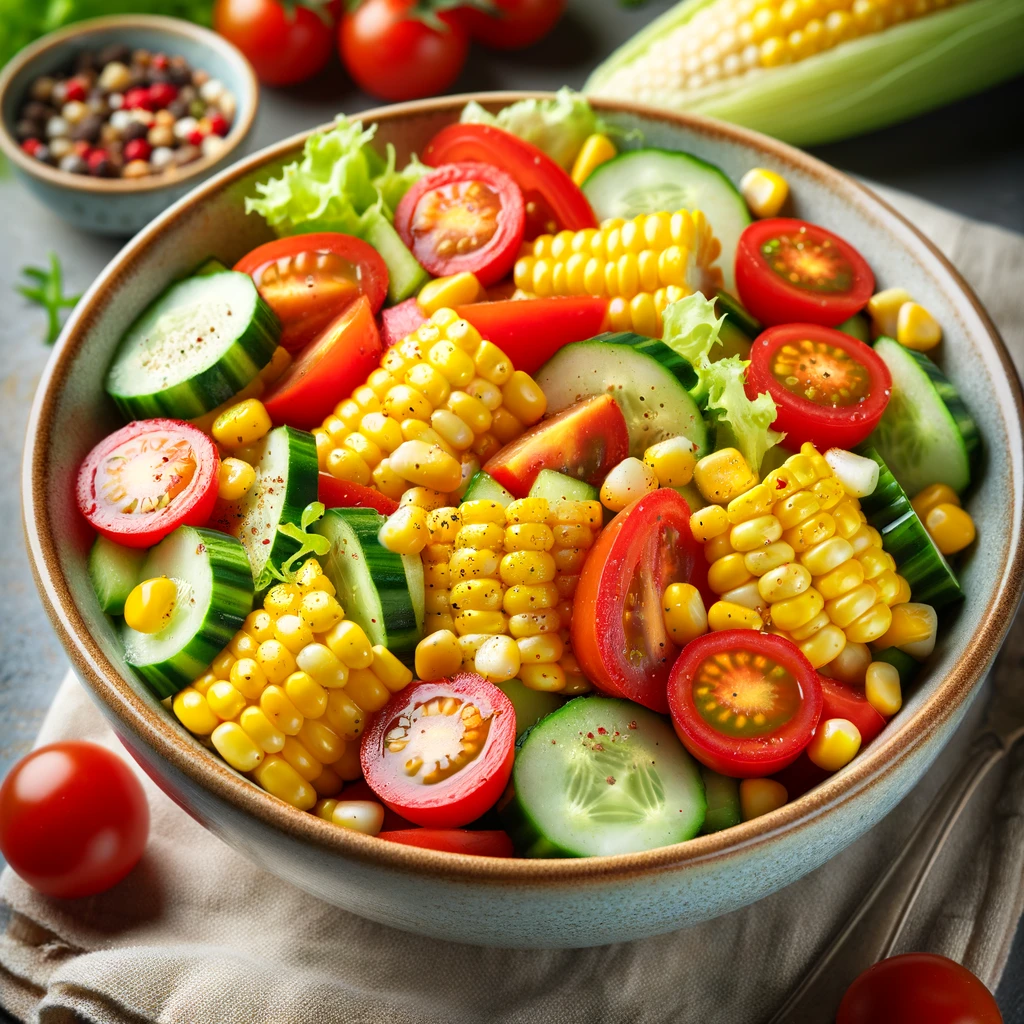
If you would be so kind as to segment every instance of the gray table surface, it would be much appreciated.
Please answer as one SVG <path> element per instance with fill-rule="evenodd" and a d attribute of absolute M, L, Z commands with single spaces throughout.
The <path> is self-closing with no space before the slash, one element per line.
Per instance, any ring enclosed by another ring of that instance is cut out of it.
<path fill-rule="evenodd" d="M 23 265 L 43 265 L 49 250 L 60 254 L 70 290 L 83 291 L 120 247 L 119 241 L 89 236 L 69 227 L 6 176 L 0 182 L 0 470 L 0 754 L 0 776 L 28 750 L 66 667 L 66 660 L 45 616 L 31 577 L 20 528 L 19 478 L 23 438 L 30 402 L 49 352 L 42 342 L 43 314 L 12 293 Z M 1024 107 L 1024 77 L 960 103 L 870 135 L 813 149 L 815 154 L 842 169 L 905 190 L 964 214 L 1024 233 L 1024 121 L 1007 117 L 1007 112 Z M 651 0 L 639 8 L 624 8 L 615 0 L 570 0 L 568 13 L 553 34 L 528 52 L 504 55 L 477 50 L 451 92 L 496 89 L 579 87 L 594 64 L 672 3 L 668 0 Z M 377 103 L 354 88 L 337 63 L 311 81 L 290 90 L 264 90 L 254 146 L 259 147 L 332 118 L 339 110 L 350 114 Z M 999 997 L 1007 1022 L 1024 1022 L 1024 940 L 1020 934 Z"/>

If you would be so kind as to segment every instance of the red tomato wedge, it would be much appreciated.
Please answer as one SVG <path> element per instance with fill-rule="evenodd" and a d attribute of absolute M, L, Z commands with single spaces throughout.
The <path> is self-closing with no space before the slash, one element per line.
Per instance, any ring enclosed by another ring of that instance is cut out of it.
<path fill-rule="evenodd" d="M 765 776 L 795 761 L 809 742 L 822 710 L 822 695 L 818 675 L 798 648 L 786 638 L 747 629 L 710 632 L 688 644 L 674 665 L 668 685 L 668 703 L 676 733 L 692 757 L 719 773 L 740 778 Z"/>
<path fill-rule="evenodd" d="M 851 449 L 864 440 L 875 429 L 890 399 L 892 384 L 889 368 L 870 346 L 842 332 L 815 324 L 796 323 L 773 327 L 763 332 L 752 345 L 744 390 L 752 400 L 760 393 L 770 393 L 778 413 L 773 428 L 786 433 L 785 446 L 795 451 L 808 440 L 821 450 L 833 447 Z"/>
<path fill-rule="evenodd" d="M 374 313 L 382 307 L 388 288 L 387 265 L 376 249 L 361 239 L 341 233 L 323 232 L 282 238 L 259 246 L 240 260 L 233 269 L 251 276 L 259 291 L 282 323 L 281 345 L 294 353 L 310 342 L 337 316 L 361 294 L 366 296 Z"/>
<path fill-rule="evenodd" d="M 507 172 L 487 163 L 449 163 L 424 175 L 406 192 L 396 208 L 394 225 L 403 241 L 423 267 L 436 277 L 472 272 L 484 286 L 500 281 L 513 267 L 523 238 L 525 210 L 522 192 Z"/>
<path fill-rule="evenodd" d="M 508 784 L 513 764 L 516 727 L 514 706 L 501 690 L 474 673 L 462 673 L 445 680 L 412 684 L 393 696 L 364 735 L 361 747 L 361 764 L 367 784 L 386 806 L 414 823 L 430 828 L 458 828 L 475 820 L 494 805 Z"/>
<path fill-rule="evenodd" d="M 843 239 L 819 226 L 797 219 L 774 218 L 752 222 L 741 234 L 737 249 L 735 271 L 737 287 L 744 306 L 758 320 L 769 326 L 792 322 L 810 322 L 832 327 L 844 322 L 865 306 L 874 291 L 873 273 L 863 257 Z"/>
<path fill-rule="evenodd" d="M 610 695 L 630 699 L 660 713 L 668 713 L 666 685 L 679 650 L 666 633 L 661 605 L 664 589 L 673 582 L 689 582 L 704 592 L 707 587 L 707 565 L 702 545 L 693 539 L 689 528 L 690 508 L 677 491 L 663 487 L 626 507 L 605 527 L 585 561 L 575 596 L 571 629 L 573 650 L 586 677 L 600 690 Z"/>
<path fill-rule="evenodd" d="M 484 302 L 456 307 L 456 312 L 475 327 L 483 337 L 501 348 L 511 360 L 515 369 L 533 374 L 566 344 L 591 338 L 605 330 L 609 299 L 603 297 L 575 296 L 571 297 Z"/>
<path fill-rule="evenodd" d="M 868 701 L 863 690 L 819 673 L 819 683 L 821 688 L 823 701 L 821 721 L 837 718 L 850 720 L 861 732 L 862 748 L 878 736 L 886 724 L 886 720 Z"/>
<path fill-rule="evenodd" d="M 203 526 L 209 520 L 217 496 L 220 459 L 215 445 L 209 436 L 188 423 L 167 418 L 132 422 L 108 436 L 91 450 L 79 469 L 76 492 L 79 509 L 96 531 L 125 547 L 150 548 L 180 525 Z"/>
<path fill-rule="evenodd" d="M 318 426 L 326 416 L 377 368 L 382 354 L 381 342 L 369 301 L 363 295 L 337 317 L 295 360 L 264 397 L 263 402 L 274 423 L 309 429 Z"/>
<path fill-rule="evenodd" d="M 358 507 L 375 509 L 388 517 L 398 510 L 400 504 L 373 488 L 347 481 L 339 480 L 329 473 L 320 471 L 318 481 L 318 500 L 327 508 L 349 508 Z"/>
<path fill-rule="evenodd" d="M 480 830 L 420 828 L 380 832 L 377 837 L 390 842 L 453 853 L 507 858 L 514 856 L 513 843 L 506 832 L 498 830 Z"/>
<path fill-rule="evenodd" d="M 386 349 L 398 344 L 415 331 L 428 320 L 415 298 L 410 298 L 394 306 L 383 309 L 380 314 L 380 332 L 383 349 Z"/>
<path fill-rule="evenodd" d="M 538 148 L 499 128 L 487 125 L 459 123 L 447 126 L 434 136 L 423 151 L 422 158 L 425 163 L 435 167 L 459 161 L 477 161 L 492 164 L 501 168 L 513 177 L 521 189 L 526 206 L 526 224 L 525 237 L 528 241 L 540 234 L 597 227 L 598 223 L 589 202 L 567 172 Z"/>
<path fill-rule="evenodd" d="M 611 468 L 629 455 L 628 432 L 624 417 L 614 398 L 606 394 L 582 400 L 536 425 L 498 451 L 484 466 L 484 470 L 516 497 L 525 497 L 542 469 L 552 469 L 598 487 Z"/>

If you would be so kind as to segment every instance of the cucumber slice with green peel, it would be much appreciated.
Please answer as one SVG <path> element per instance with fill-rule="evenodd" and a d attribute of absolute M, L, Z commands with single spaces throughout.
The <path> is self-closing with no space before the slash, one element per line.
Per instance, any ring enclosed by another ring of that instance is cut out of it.
<path fill-rule="evenodd" d="M 396 654 L 411 652 L 422 635 L 425 596 L 422 563 L 419 555 L 399 555 L 383 547 L 378 540 L 378 532 L 387 518 L 374 510 L 363 508 L 339 509 L 329 509 L 312 530 L 331 541 L 331 551 L 320 560 L 323 570 L 337 590 L 337 596 L 348 618 L 361 625 L 373 645 L 380 644 Z"/>
<path fill-rule="evenodd" d="M 871 344 L 871 325 L 867 318 L 862 313 L 857 313 L 836 327 L 836 329 L 867 344 Z"/>
<path fill-rule="evenodd" d="M 877 450 L 868 443 L 857 448 L 858 453 L 875 461 L 880 469 L 877 486 L 871 495 L 859 500 L 869 524 L 877 529 L 882 537 L 883 548 L 896 560 L 898 571 L 909 583 L 914 601 L 931 605 L 937 609 L 963 598 L 963 592 L 949 564 L 937 548 L 911 504 L 909 499 Z"/>
<path fill-rule="evenodd" d="M 605 342 L 609 344 L 626 345 L 652 358 L 674 375 L 688 392 L 692 391 L 697 383 L 697 375 L 690 362 L 661 340 L 629 332 L 607 332 L 588 340 Z"/>
<path fill-rule="evenodd" d="M 231 269 L 221 261 L 215 257 L 209 257 L 195 268 L 189 276 L 194 277 L 208 276 L 217 273 L 227 272 Z"/>
<path fill-rule="evenodd" d="M 279 322 L 248 275 L 229 271 L 188 278 L 169 287 L 133 324 L 122 339 L 106 377 L 106 390 L 129 420 L 162 417 L 194 419 L 226 402 L 252 381 L 273 356 L 280 333 Z"/>
<path fill-rule="evenodd" d="M 675 212 L 681 209 L 702 211 L 721 244 L 722 254 L 718 261 L 726 290 L 735 294 L 734 262 L 739 238 L 751 220 L 748 208 L 740 193 L 723 171 L 712 164 L 688 153 L 652 148 L 624 152 L 596 168 L 581 186 L 599 222 L 612 217 L 631 218 L 643 213 Z"/>
<path fill-rule="evenodd" d="M 486 472 L 480 470 L 471 477 L 461 501 L 480 500 L 490 500 L 506 508 L 515 498 L 511 493 Z"/>
<path fill-rule="evenodd" d="M 144 634 L 124 625 L 122 631 L 126 659 L 156 696 L 161 699 L 174 695 L 202 674 L 235 634 L 253 607 L 253 577 L 245 551 L 237 539 L 214 530 L 184 526 L 178 528 L 148 552 L 140 572 L 141 580 L 165 576 L 176 584 L 177 598 L 167 626 L 154 634 Z"/>
<path fill-rule="evenodd" d="M 743 334 L 752 342 L 765 328 L 753 317 L 737 299 L 728 293 L 720 291 L 715 296 L 715 311 L 718 316 L 725 317 L 725 326 L 730 326 Z"/>
<path fill-rule="evenodd" d="M 704 785 L 707 804 L 707 810 L 703 825 L 700 831 L 702 835 L 719 831 L 740 824 L 742 820 L 739 790 L 739 780 L 720 774 L 702 766 L 700 770 Z"/>
<path fill-rule="evenodd" d="M 629 334 L 615 334 L 564 346 L 534 376 L 547 397 L 549 413 L 557 413 L 583 398 L 606 393 L 613 395 L 623 413 L 630 437 L 630 454 L 641 457 L 648 446 L 666 438 L 683 435 L 697 446 L 697 456 L 706 455 L 708 442 L 706 427 L 697 405 L 676 373 L 651 354 L 652 347 L 632 343 L 631 339 L 649 342 L 655 340 Z M 680 363 L 687 362 L 662 343 L 656 343 Z"/>
<path fill-rule="evenodd" d="M 872 656 L 874 661 L 880 661 L 893 665 L 899 673 L 901 687 L 905 688 L 912 682 L 920 670 L 921 664 L 910 655 L 895 647 L 891 647 L 881 651 L 873 652 Z"/>
<path fill-rule="evenodd" d="M 88 567 L 91 580 L 102 610 L 106 613 L 117 616 L 122 615 L 127 597 L 142 578 L 140 572 L 147 556 L 146 549 L 130 548 L 119 544 L 102 535 L 98 535 L 89 554 Z"/>
<path fill-rule="evenodd" d="M 404 243 L 392 224 L 381 213 L 368 220 L 364 215 L 364 223 L 361 233 L 364 240 L 373 246 L 384 260 L 388 270 L 388 303 L 394 305 L 416 294 L 431 279 L 431 275 L 422 267 Z"/>
<path fill-rule="evenodd" d="M 518 679 L 513 679 L 495 684 L 511 701 L 516 714 L 516 733 L 517 739 L 523 736 L 536 723 L 562 706 L 564 699 L 557 694 L 528 688 Z"/>
<path fill-rule="evenodd" d="M 683 748 L 667 719 L 631 702 L 599 695 L 575 698 L 533 726 L 518 751 L 513 772 L 513 795 L 500 814 L 520 854 L 531 857 L 562 857 L 608 855 L 653 849 L 690 839 L 702 828 L 706 809 L 704 787 L 697 764 Z"/>
<path fill-rule="evenodd" d="M 932 483 L 945 483 L 959 494 L 968 487 L 971 477 L 971 465 L 977 457 L 980 445 L 980 432 L 956 390 L 934 362 L 926 354 L 904 347 L 890 337 L 882 336 L 875 341 L 874 349 L 887 365 L 892 377 L 892 394 L 878 427 L 867 441 L 877 450 L 906 492 L 913 496 Z"/>
<path fill-rule="evenodd" d="M 280 525 L 290 523 L 300 526 L 302 513 L 308 504 L 317 500 L 319 469 L 315 441 L 312 434 L 284 425 L 271 431 L 256 445 L 253 466 L 257 475 L 252 487 L 238 502 L 217 501 L 209 524 L 238 538 L 246 550 L 255 580 L 259 578 L 269 559 L 277 569 L 299 548 L 298 542 L 277 530 Z"/>
<path fill-rule="evenodd" d="M 553 502 L 562 500 L 579 501 L 599 500 L 599 490 L 588 483 L 549 469 L 545 469 L 540 471 L 529 492 L 529 497 L 543 497 Z"/>

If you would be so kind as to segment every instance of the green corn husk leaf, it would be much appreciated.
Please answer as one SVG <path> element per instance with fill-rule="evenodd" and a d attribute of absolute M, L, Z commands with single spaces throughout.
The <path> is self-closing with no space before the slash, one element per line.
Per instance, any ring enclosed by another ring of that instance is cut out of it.
<path fill-rule="evenodd" d="M 979 91 L 1024 71 L 1024 0 L 968 0 L 954 7 L 939 10 L 842 44 L 797 63 L 767 69 L 685 94 L 667 84 L 644 102 L 714 117 L 755 129 L 795 145 L 812 145 L 849 137 L 894 123 Z M 630 98 L 622 83 L 614 83 L 615 72 L 636 61 L 645 61 L 651 43 L 688 22 L 696 12 L 716 0 L 685 0 L 635 36 L 593 72 L 583 92 L 615 99 Z"/>

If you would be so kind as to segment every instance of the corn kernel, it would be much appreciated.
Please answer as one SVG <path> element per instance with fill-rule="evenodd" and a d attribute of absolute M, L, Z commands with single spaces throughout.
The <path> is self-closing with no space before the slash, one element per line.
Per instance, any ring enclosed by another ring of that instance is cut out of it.
<path fill-rule="evenodd" d="M 875 648 L 881 650 L 895 646 L 919 660 L 923 660 L 930 655 L 934 647 L 937 631 L 937 617 L 933 608 L 928 604 L 907 602 L 896 605 L 891 610 L 891 620 L 887 630 L 876 639 Z"/>
<path fill-rule="evenodd" d="M 901 288 L 891 288 L 875 294 L 868 302 L 867 310 L 873 321 L 874 334 L 895 338 L 897 333 L 899 309 L 905 304 L 912 301 L 908 292 Z"/>
<path fill-rule="evenodd" d="M 260 644 L 256 654 L 256 660 L 270 683 L 281 683 L 294 671 L 296 666 L 294 657 L 287 647 L 277 639 L 271 639 Z"/>
<path fill-rule="evenodd" d="M 717 631 L 729 629 L 747 629 L 762 630 L 764 623 L 759 614 L 753 610 L 740 605 L 720 600 L 714 603 L 707 611 L 708 627 L 713 631 Z"/>
<path fill-rule="evenodd" d="M 748 581 L 751 575 L 747 569 L 744 560 L 744 556 L 740 553 L 734 552 L 716 559 L 711 565 L 708 572 L 708 584 L 713 593 L 720 594 L 742 585 Z"/>
<path fill-rule="evenodd" d="M 748 552 L 760 549 L 767 549 L 782 538 L 782 528 L 775 516 L 769 514 L 746 520 L 732 527 L 729 535 L 730 543 L 734 550 L 738 552 Z"/>
<path fill-rule="evenodd" d="M 782 784 L 772 779 L 762 778 L 749 778 L 740 780 L 739 789 L 741 816 L 744 822 L 769 813 L 788 803 L 788 792 Z"/>
<path fill-rule="evenodd" d="M 760 577 L 757 583 L 759 594 L 766 602 L 770 603 L 796 597 L 809 589 L 812 583 L 811 573 L 803 566 L 795 561 L 771 570 Z"/>
<path fill-rule="evenodd" d="M 582 186 L 591 173 L 599 166 L 616 156 L 617 152 L 616 147 L 606 135 L 599 133 L 594 133 L 586 138 L 575 159 L 571 173 L 572 179 L 577 186 Z"/>
<path fill-rule="evenodd" d="M 545 664 L 559 662 L 565 652 L 565 643 L 557 633 L 544 633 L 520 638 L 515 641 L 517 645 L 522 665 L 535 664 Z"/>
<path fill-rule="evenodd" d="M 346 685 L 349 673 L 348 669 L 330 648 L 320 643 L 311 643 L 304 647 L 295 658 L 297 667 L 311 676 L 322 686 L 329 689 L 336 689 Z"/>
<path fill-rule="evenodd" d="M 339 735 L 321 721 L 307 719 L 300 730 L 298 737 L 307 750 L 319 761 L 323 764 L 331 764 L 344 754 L 345 744 Z"/>
<path fill-rule="evenodd" d="M 373 661 L 372 647 L 362 627 L 350 620 L 342 620 L 324 636 L 325 643 L 338 658 L 343 663 L 350 669 L 368 669 Z"/>
<path fill-rule="evenodd" d="M 481 286 L 475 275 L 469 272 L 462 272 L 450 276 L 438 278 L 428 282 L 420 291 L 417 297 L 417 304 L 429 316 L 443 309 L 476 302 L 481 293 Z"/>
<path fill-rule="evenodd" d="M 899 672 L 893 665 L 880 661 L 870 663 L 866 672 L 864 681 L 865 695 L 871 706 L 886 718 L 893 717 L 902 707 L 902 696 Z"/>
<path fill-rule="evenodd" d="M 929 351 L 940 343 L 942 336 L 941 327 L 928 310 L 914 302 L 906 302 L 898 309 L 896 339 L 903 346 L 919 351 Z"/>
<path fill-rule="evenodd" d="M 296 671 L 286 678 L 284 685 L 284 691 L 288 698 L 304 718 L 320 718 L 327 708 L 328 692 L 305 671 Z"/>
<path fill-rule="evenodd" d="M 125 622 L 128 627 L 144 634 L 154 634 L 165 628 L 170 623 L 177 601 L 177 585 L 165 575 L 145 580 L 132 589 L 125 602 L 124 613 Z"/>
<path fill-rule="evenodd" d="M 956 504 L 943 502 L 933 506 L 926 514 L 924 524 L 935 545 L 943 555 L 951 555 L 957 553 L 970 545 L 976 539 L 976 529 L 972 517 Z"/>
<path fill-rule="evenodd" d="M 846 719 L 834 718 L 820 723 L 806 749 L 807 754 L 811 761 L 819 767 L 830 772 L 837 771 L 849 763 L 857 754 L 861 745 L 861 734 L 856 725 Z"/>
<path fill-rule="evenodd" d="M 653 470 L 660 485 L 664 487 L 681 487 L 690 483 L 696 465 L 695 446 L 685 436 L 675 436 L 659 442 L 646 449 L 643 462 Z"/>
<path fill-rule="evenodd" d="M 210 708 L 204 695 L 192 687 L 186 687 L 174 696 L 172 706 L 174 714 L 190 733 L 200 736 L 209 735 L 222 721 Z"/>
<path fill-rule="evenodd" d="M 377 836 L 383 827 L 384 815 L 384 807 L 378 802 L 366 800 L 343 800 L 337 801 L 331 810 L 330 821 L 337 826 L 371 836 Z"/>
<path fill-rule="evenodd" d="M 516 551 L 506 554 L 501 560 L 499 570 L 502 582 L 507 586 L 519 584 L 542 584 L 554 580 L 556 573 L 556 564 L 551 554 L 543 551 Z"/>
<path fill-rule="evenodd" d="M 344 618 L 344 612 L 340 604 L 334 596 L 318 589 L 314 589 L 303 595 L 299 609 L 299 616 L 314 633 L 325 633 Z"/>
<path fill-rule="evenodd" d="M 818 669 L 838 657 L 847 644 L 846 634 L 837 626 L 832 623 L 823 627 L 798 645 L 800 650 L 811 664 L 813 668 Z"/>
<path fill-rule="evenodd" d="M 565 673 L 559 664 L 523 664 L 520 669 L 519 677 L 525 686 L 531 689 L 546 692 L 559 692 L 564 688 L 566 681 Z"/>
<path fill-rule="evenodd" d="M 687 583 L 673 583 L 667 587 L 663 596 L 662 608 L 666 630 L 673 641 L 680 646 L 684 646 L 692 640 L 708 631 L 708 619 L 700 593 L 695 587 Z"/>
<path fill-rule="evenodd" d="M 620 462 L 609 471 L 601 487 L 600 498 L 603 505 L 614 512 L 620 511 L 628 505 L 658 488 L 658 478 L 654 470 L 644 462 L 634 457 L 629 457 Z"/>
<path fill-rule="evenodd" d="M 749 208 L 755 217 L 762 218 L 776 217 L 788 198 L 789 188 L 786 179 L 776 172 L 762 168 L 753 168 L 744 175 L 740 183 L 740 191 Z"/>
<path fill-rule="evenodd" d="M 262 709 L 256 706 L 250 706 L 244 709 L 238 719 L 240 725 L 249 737 L 266 753 L 278 753 L 283 747 L 286 737 L 267 716 Z"/>
<path fill-rule="evenodd" d="M 218 496 L 221 500 L 229 502 L 239 501 L 252 487 L 255 482 L 255 471 L 249 463 L 237 458 L 229 457 L 222 460 L 218 473 Z"/>
<path fill-rule="evenodd" d="M 262 788 L 273 795 L 303 810 L 310 810 L 316 802 L 317 794 L 310 784 L 305 780 L 278 754 L 270 754 L 253 771 L 253 776 Z"/>
<path fill-rule="evenodd" d="M 911 505 L 923 523 L 931 509 L 941 504 L 949 504 L 959 507 L 961 503 L 959 497 L 954 490 L 945 483 L 936 483 L 923 488 L 912 500 Z"/>
<path fill-rule="evenodd" d="M 811 588 L 798 596 L 772 603 L 770 611 L 773 624 L 779 628 L 791 632 L 804 626 L 822 612 L 825 601 L 816 589 Z"/>
<path fill-rule="evenodd" d="M 462 474 L 459 462 L 436 445 L 431 445 L 421 440 L 404 441 L 389 457 L 390 468 L 396 473 L 412 483 L 443 492 L 453 491 L 461 482 Z"/>
<path fill-rule="evenodd" d="M 347 743 L 358 739 L 362 734 L 366 725 L 366 716 L 364 712 L 347 694 L 344 690 L 334 690 L 329 693 L 327 710 L 324 717 L 332 729 Z M 358 745 L 355 752 L 358 753 Z"/>
<path fill-rule="evenodd" d="M 256 658 L 240 658 L 230 669 L 230 682 L 247 700 L 257 700 L 268 682 L 267 678 Z"/>
<path fill-rule="evenodd" d="M 395 655 L 382 645 L 373 645 L 373 656 L 372 671 L 384 686 L 392 693 L 397 692 L 411 683 L 413 677 L 411 670 L 398 659 Z"/>
<path fill-rule="evenodd" d="M 237 722 L 225 721 L 215 728 L 210 736 L 214 746 L 227 763 L 238 771 L 249 772 L 256 768 L 263 760 L 265 756 L 264 752 L 247 734 Z"/>
<path fill-rule="evenodd" d="M 705 500 L 721 504 L 726 504 L 755 485 L 757 480 L 742 454 L 734 448 L 724 448 L 705 456 L 697 462 L 694 472 L 694 481 Z"/>
<path fill-rule="evenodd" d="M 562 627 L 562 619 L 560 613 L 554 609 L 546 609 L 541 611 L 515 614 L 508 618 L 507 627 L 508 633 L 517 639 L 528 636 L 556 632 Z"/>
<path fill-rule="evenodd" d="M 281 615 L 275 622 L 275 638 L 294 655 L 298 654 L 306 645 L 313 642 L 313 633 L 309 625 L 297 614 Z"/>
<path fill-rule="evenodd" d="M 520 670 L 520 652 L 516 642 L 512 637 L 505 635 L 493 635 L 486 640 L 476 652 L 474 664 L 477 672 L 492 682 L 503 682 L 517 676 Z"/>
<path fill-rule="evenodd" d="M 211 431 L 215 440 L 223 448 L 232 449 L 251 444 L 259 440 L 271 430 L 272 423 L 264 405 L 257 399 L 249 399 L 231 406 L 215 420 Z"/>
<path fill-rule="evenodd" d="M 425 362 L 417 362 L 405 372 L 405 382 L 422 395 L 427 402 L 435 409 L 444 405 L 451 393 L 451 387 L 446 379 L 436 368 Z"/>
<path fill-rule="evenodd" d="M 513 416 L 526 426 L 532 425 L 542 418 L 547 408 L 546 396 L 539 386 L 528 374 L 517 370 L 511 376 L 508 381 L 502 388 L 503 404 Z"/>
<path fill-rule="evenodd" d="M 391 551 L 403 555 L 417 555 L 426 545 L 428 540 L 427 511 L 415 505 L 404 505 L 385 520 L 378 533 L 378 538 L 381 545 Z"/>
<path fill-rule="evenodd" d="M 418 678 L 429 681 L 445 678 L 459 671 L 462 665 L 463 653 L 459 640 L 453 632 L 446 630 L 439 630 L 427 636 L 417 644 L 415 655 L 415 670 Z"/>
<path fill-rule="evenodd" d="M 371 713 L 376 712 L 386 705 L 390 697 L 390 693 L 369 669 L 353 669 L 350 673 L 345 692 L 362 709 Z"/>
<path fill-rule="evenodd" d="M 754 575 L 759 577 L 770 571 L 795 560 L 795 553 L 790 545 L 783 541 L 777 541 L 764 548 L 747 552 L 743 557 L 744 564 L 748 571 Z"/>
<path fill-rule="evenodd" d="M 451 588 L 450 595 L 451 610 L 456 613 L 470 610 L 483 611 L 497 611 L 503 607 L 503 587 L 498 581 L 491 579 L 479 578 L 457 583 Z"/>
<path fill-rule="evenodd" d="M 864 643 L 870 643 L 884 635 L 891 623 L 892 614 L 890 608 L 883 602 L 879 602 L 844 629 L 849 641 Z"/>
<path fill-rule="evenodd" d="M 865 643 L 847 642 L 842 651 L 821 669 L 823 674 L 855 686 L 864 685 L 867 668 L 872 663 L 872 653 Z"/>

